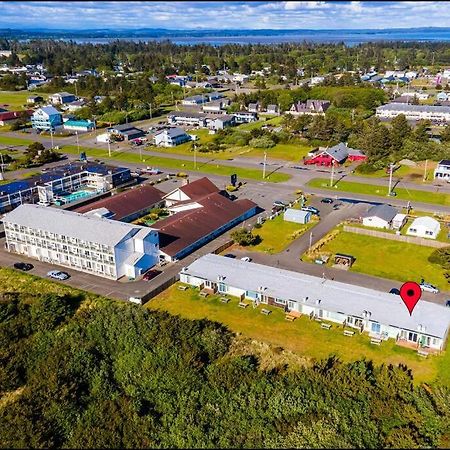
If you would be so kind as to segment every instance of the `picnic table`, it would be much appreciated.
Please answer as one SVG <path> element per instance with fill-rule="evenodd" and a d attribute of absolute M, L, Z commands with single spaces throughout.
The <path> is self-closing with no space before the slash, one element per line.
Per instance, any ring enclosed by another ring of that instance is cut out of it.
<path fill-rule="evenodd" d="M 178 289 L 182 291 L 184 291 L 188 289 L 188 286 L 184 286 L 180 285 L 179 287 L 178 285 Z"/>
<path fill-rule="evenodd" d="M 330 328 L 331 330 L 332 325 L 330 324 L 325 323 L 321 323 L 321 328 L 329 330 Z"/>
<path fill-rule="evenodd" d="M 417 353 L 418 355 L 426 358 L 427 357 L 429 353 L 428 352 L 424 350 L 418 349 Z"/>
<path fill-rule="evenodd" d="M 272 311 L 264 308 L 261 310 L 261 313 L 267 315 L 271 314 Z"/>
<path fill-rule="evenodd" d="M 220 300 L 220 302 L 224 303 L 228 303 L 230 300 L 230 299 L 225 297 L 221 297 Z"/>
<path fill-rule="evenodd" d="M 200 292 L 200 296 L 204 298 L 206 298 L 209 294 L 206 292 Z"/>
<path fill-rule="evenodd" d="M 344 330 L 343 334 L 346 336 L 352 336 L 356 333 L 354 331 L 348 330 Z"/>
<path fill-rule="evenodd" d="M 378 338 L 371 338 L 371 339 L 370 343 L 374 345 L 380 345 L 382 341 L 382 339 Z"/>
<path fill-rule="evenodd" d="M 238 306 L 242 308 L 247 308 L 249 304 L 244 302 L 239 302 Z"/>

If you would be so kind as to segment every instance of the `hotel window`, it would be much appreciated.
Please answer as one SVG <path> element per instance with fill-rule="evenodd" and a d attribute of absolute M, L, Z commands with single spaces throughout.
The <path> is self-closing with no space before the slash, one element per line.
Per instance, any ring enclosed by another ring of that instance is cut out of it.
<path fill-rule="evenodd" d="M 286 300 L 278 298 L 275 298 L 275 303 L 279 304 L 286 305 L 287 301 L 286 303 Z"/>
<path fill-rule="evenodd" d="M 221 282 L 219 283 L 218 284 L 218 288 L 219 292 L 220 292 L 224 293 L 228 291 L 228 287 L 223 283 Z M 187 282 L 189 282 L 188 280 Z"/>
<path fill-rule="evenodd" d="M 371 325 L 372 332 L 379 333 L 381 332 L 381 325 L 378 323 L 374 323 L 374 321 Z"/>

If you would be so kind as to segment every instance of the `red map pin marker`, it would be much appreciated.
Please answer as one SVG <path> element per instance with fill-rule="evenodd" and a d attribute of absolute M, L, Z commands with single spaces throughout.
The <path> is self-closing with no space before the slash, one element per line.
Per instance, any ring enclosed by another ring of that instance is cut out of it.
<path fill-rule="evenodd" d="M 400 291 L 400 295 L 408 310 L 411 316 L 416 305 L 421 297 L 422 291 L 420 287 L 417 283 L 413 282 L 406 282 L 401 286 Z"/>

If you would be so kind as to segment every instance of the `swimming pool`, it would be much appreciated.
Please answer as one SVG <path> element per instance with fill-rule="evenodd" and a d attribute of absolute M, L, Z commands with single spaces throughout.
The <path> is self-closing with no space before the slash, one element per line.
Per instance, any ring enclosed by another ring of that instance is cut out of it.
<path fill-rule="evenodd" d="M 55 200 L 55 205 L 59 206 L 76 201 L 77 200 L 95 195 L 99 192 L 96 191 L 88 190 L 80 190 L 69 194 L 65 196 L 59 197 Z"/>

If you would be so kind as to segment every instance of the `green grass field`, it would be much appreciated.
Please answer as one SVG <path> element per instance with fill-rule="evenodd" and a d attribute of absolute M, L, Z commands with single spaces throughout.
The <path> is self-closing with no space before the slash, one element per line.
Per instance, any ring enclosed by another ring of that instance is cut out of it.
<path fill-rule="evenodd" d="M 329 179 L 318 178 L 308 181 L 307 186 L 324 189 L 328 189 L 335 192 L 346 192 L 384 197 L 387 198 L 388 187 L 368 184 L 344 181 L 340 181 L 333 187 L 329 187 Z M 396 199 L 407 200 L 441 205 L 450 206 L 450 195 L 442 193 L 414 190 L 403 188 L 396 188 L 395 191 L 397 194 Z"/>
<path fill-rule="evenodd" d="M 5 136 L 0 135 L 0 145 L 9 146 L 27 146 L 31 143 L 34 141 L 31 139 L 25 139 L 13 137 Z"/>
<path fill-rule="evenodd" d="M 234 332 L 242 333 L 243 336 L 262 341 L 281 347 L 312 360 L 325 358 L 331 354 L 335 354 L 345 361 L 366 358 L 372 360 L 377 364 L 405 364 L 413 370 L 415 382 L 428 382 L 438 379 L 444 383 L 450 383 L 450 352 L 446 352 L 440 356 L 434 356 L 425 360 L 416 354 L 413 350 L 397 346 L 392 339 L 385 342 L 379 347 L 370 344 L 370 338 L 366 335 L 356 335 L 350 338 L 342 335 L 342 327 L 334 323 L 331 330 L 325 330 L 317 323 L 304 316 L 293 322 L 287 322 L 284 318 L 284 313 L 281 309 L 263 306 L 272 310 L 272 314 L 268 316 L 261 314 L 261 307 L 254 309 L 250 307 L 243 309 L 238 307 L 238 300 L 234 298 L 227 304 L 220 303 L 218 296 L 210 296 L 206 299 L 199 297 L 198 291 L 191 288 L 183 292 L 174 285 L 148 302 L 145 306 L 151 309 L 165 310 L 170 313 L 191 319 L 201 319 L 205 318 L 223 323 Z"/>
<path fill-rule="evenodd" d="M 27 99 L 30 95 L 34 95 L 36 92 L 24 91 L 4 91 L 0 90 L 0 105 L 7 105 L 6 108 L 8 109 L 12 108 L 21 109 L 27 109 Z M 48 94 L 39 94 L 45 99 Z"/>
<path fill-rule="evenodd" d="M 255 246 L 249 247 L 249 250 L 263 252 L 271 254 L 278 253 L 282 251 L 292 243 L 294 239 L 298 237 L 317 224 L 318 219 L 315 215 L 310 222 L 304 225 L 291 222 L 284 221 L 282 214 L 271 220 L 266 220 L 260 229 L 254 229 L 254 233 L 260 235 L 262 242 Z"/>
<path fill-rule="evenodd" d="M 188 170 L 195 171 L 193 161 L 188 161 L 178 160 L 174 158 L 169 158 L 144 155 L 142 162 L 139 154 L 122 151 L 112 151 L 112 159 L 119 161 L 129 162 L 138 164 L 143 163 L 150 166 L 163 168 L 176 169 L 181 171 Z M 196 170 L 200 173 L 229 176 L 235 172 L 239 178 L 244 178 L 262 180 L 262 170 L 241 168 L 233 166 L 222 166 L 214 162 L 212 163 L 198 163 Z M 103 150 L 90 148 L 80 147 L 80 150 L 86 152 L 87 157 L 94 158 L 108 158 L 108 150 Z M 264 181 L 273 182 L 283 182 L 291 179 L 290 175 L 276 172 L 267 177 Z M 76 146 L 64 145 L 61 151 L 67 153 L 78 154 L 78 150 Z"/>
<path fill-rule="evenodd" d="M 408 280 L 420 282 L 421 278 L 437 286 L 442 290 L 450 291 L 450 286 L 444 275 L 444 271 L 439 265 L 429 263 L 428 258 L 435 249 L 428 247 L 369 236 L 361 235 L 354 233 L 341 231 L 336 237 L 324 245 L 318 252 L 332 254 L 341 253 L 353 255 L 356 259 L 350 270 L 352 271 L 403 282 Z M 329 266 L 334 258 L 330 258 Z M 303 259 L 308 260 L 306 254 Z"/>

